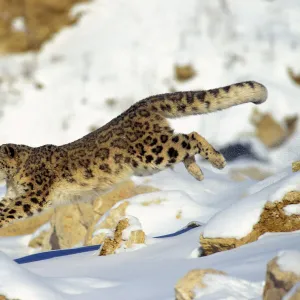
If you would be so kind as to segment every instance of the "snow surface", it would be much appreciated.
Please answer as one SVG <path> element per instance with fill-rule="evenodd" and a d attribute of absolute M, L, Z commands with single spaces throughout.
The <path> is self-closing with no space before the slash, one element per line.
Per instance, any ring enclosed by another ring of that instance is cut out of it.
<path fill-rule="evenodd" d="M 286 271 L 295 273 L 298 276 L 300 276 L 300 251 L 283 251 L 278 254 L 277 264 L 282 271 Z"/>
<path fill-rule="evenodd" d="M 294 214 L 295 215 L 300 215 L 300 204 L 290 204 L 292 205 L 288 205 L 284 207 L 284 210 L 285 214 L 289 216 Z"/>
<path fill-rule="evenodd" d="M 280 202 L 285 194 L 290 191 L 300 191 L 300 172 L 292 173 L 292 170 L 288 176 L 286 171 L 283 171 L 282 174 L 277 174 L 266 179 L 267 185 L 264 185 L 263 181 L 258 183 L 259 189 L 253 193 L 253 187 L 250 195 L 245 197 L 240 201 L 221 211 L 212 218 L 205 226 L 203 236 L 213 238 L 221 237 L 226 238 L 235 238 L 239 239 L 245 236 L 251 232 L 254 225 L 258 222 L 264 207 L 267 202 Z M 277 177 L 281 178 L 279 181 Z M 282 177 L 284 173 L 285 177 Z"/>
<path fill-rule="evenodd" d="M 280 122 L 286 115 L 300 114 L 300 88 L 287 76 L 287 68 L 291 66 L 296 74 L 300 72 L 300 26 L 300 4 L 298 0 L 254 1 L 156 0 L 95 0 L 90 3 L 77 5 L 72 11 L 73 15 L 83 10 L 84 14 L 77 26 L 65 28 L 43 47 L 40 52 L 0 57 L 0 143 L 14 142 L 37 146 L 43 144 L 64 144 L 80 137 L 90 131 L 92 126 L 100 127 L 135 102 L 150 95 L 174 90 L 207 89 L 249 79 L 261 82 L 269 88 L 269 100 L 258 108 L 269 112 Z M 147 235 L 147 247 L 133 251 L 105 257 L 96 256 L 99 250 L 18 265 L 11 260 L 40 250 L 28 248 L 28 242 L 38 233 L 17 237 L 0 237 L 0 294 L 22 299 L 102 299 L 117 300 L 125 298 L 134 300 L 149 299 L 174 300 L 174 285 L 190 270 L 196 268 L 214 268 L 225 272 L 229 275 L 203 291 L 203 299 L 220 299 L 221 295 L 230 299 L 260 299 L 265 276 L 267 262 L 281 251 L 300 250 L 300 232 L 264 234 L 258 241 L 239 248 L 205 257 L 199 257 L 199 235 L 212 236 L 241 237 L 249 232 L 267 201 L 279 201 L 287 191 L 299 189 L 299 173 L 291 173 L 291 162 L 299 159 L 300 138 L 298 125 L 296 132 L 284 145 L 275 149 L 266 149 L 253 135 L 254 128 L 248 120 L 254 105 L 247 104 L 209 115 L 190 117 L 170 121 L 176 131 L 186 133 L 198 131 L 217 148 L 236 142 L 249 142 L 258 156 L 264 158 L 263 162 L 242 159 L 228 164 L 225 170 L 214 170 L 208 163 L 199 160 L 205 176 L 204 181 L 199 182 L 190 176 L 182 165 L 149 177 L 133 177 L 135 184 L 148 184 L 162 191 L 130 198 L 126 213 L 137 218 Z M 240 183 L 230 180 L 229 172 L 232 168 L 255 166 L 276 174 L 260 182 L 248 179 Z M 191 62 L 197 73 L 197 77 L 185 82 L 179 82 L 174 79 L 174 65 Z M 193 220 L 206 225 L 176 236 L 157 239 L 152 237 L 175 232 Z M 17 19 L 13 23 L 13 30 L 22 30 L 22 21 Z M 145 205 L 141 203 L 160 198 L 160 203 Z M 37 231 L 46 230 L 49 224 Z"/>
<path fill-rule="evenodd" d="M 197 288 L 194 290 L 195 294 L 195 299 L 207 299 L 205 300 L 214 299 L 218 299 L 222 300 L 228 299 L 233 300 L 237 300 L 254 299 L 260 297 L 263 291 L 263 284 L 260 282 L 256 283 L 243 280 L 231 277 L 226 275 L 214 274 L 206 274 L 203 279 L 203 282 L 207 287 L 202 289 Z"/>

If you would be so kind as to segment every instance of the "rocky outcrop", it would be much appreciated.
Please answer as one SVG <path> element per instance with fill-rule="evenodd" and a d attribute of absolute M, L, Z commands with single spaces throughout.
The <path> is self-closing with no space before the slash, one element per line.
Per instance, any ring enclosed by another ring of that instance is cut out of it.
<path fill-rule="evenodd" d="M 280 263 L 281 256 L 277 256 L 270 261 L 267 266 L 266 281 L 263 294 L 263 300 L 281 300 L 296 284 L 300 282 L 300 267 L 297 274 L 292 270 L 285 266 Z M 284 255 L 292 261 L 293 264 L 298 262 L 293 260 L 295 260 L 295 255 L 294 251 L 287 251 Z M 300 293 L 295 289 L 288 299 L 299 299 Z M 298 254 L 298 258 L 300 258 L 300 251 L 296 255 Z"/>
<path fill-rule="evenodd" d="M 114 232 L 110 232 L 106 237 L 103 242 L 100 248 L 99 256 L 104 256 L 112 254 L 123 251 L 127 249 L 132 248 L 136 245 L 144 245 L 146 237 L 145 234 L 141 228 L 141 225 L 137 219 L 131 216 L 127 216 L 119 221 Z"/>
<path fill-rule="evenodd" d="M 93 223 L 94 219 L 93 208 L 92 203 L 79 203 L 74 205 L 68 206 L 63 206 L 55 208 L 53 216 L 51 220 L 51 228 L 50 232 L 47 236 L 48 238 L 45 242 L 43 246 L 43 250 L 49 250 L 70 248 L 79 245 L 85 245 L 85 239 L 90 227 Z"/>
<path fill-rule="evenodd" d="M 66 26 L 76 23 L 80 17 L 80 14 L 73 15 L 69 14 L 71 9 L 76 3 L 85 2 L 89 0 L 26 0 L 20 1 L 0 0 L 0 54 L 29 51 L 30 50 L 38 50 L 44 42 L 48 40 L 57 32 Z"/>
<path fill-rule="evenodd" d="M 126 215 L 126 208 L 129 202 L 124 202 L 115 209 L 110 210 L 116 203 L 124 199 L 129 198 L 138 194 L 158 190 L 148 186 L 137 186 L 130 180 L 119 185 L 113 190 L 97 198 L 94 202 L 80 203 L 63 206 L 55 208 L 43 223 L 38 223 L 30 233 L 37 230 L 28 245 L 34 248 L 40 248 L 44 250 L 64 249 L 80 245 L 94 245 L 101 244 L 106 237 L 108 230 L 115 229 L 119 220 Z M 38 229 L 45 223 L 50 221 L 51 227 L 42 230 Z M 98 221 L 109 209 L 110 211 L 104 220 L 97 226 Z M 101 232 L 101 228 L 106 230 Z M 96 230 L 97 234 L 93 234 Z"/>
<path fill-rule="evenodd" d="M 126 210 L 130 202 L 125 201 L 121 203 L 116 208 L 112 208 L 116 203 L 123 199 L 129 198 L 136 195 L 141 194 L 153 192 L 159 190 L 150 186 L 135 186 L 131 180 L 127 182 L 117 186 L 112 192 L 102 196 L 94 202 L 94 210 L 96 214 L 95 220 L 97 223 L 93 229 L 94 233 L 88 236 L 87 241 L 87 245 L 94 245 L 101 244 L 104 240 L 106 236 L 106 229 L 115 229 L 120 219 L 126 216 Z M 100 219 L 107 211 L 109 211 L 103 220 L 99 221 Z"/>
<path fill-rule="evenodd" d="M 191 300 L 195 298 L 195 289 L 201 289 L 206 288 L 206 284 L 203 281 L 204 277 L 208 274 L 219 275 L 227 275 L 224 272 L 213 269 L 196 269 L 190 271 L 182 278 L 178 281 L 175 287 L 175 299 L 178 300 Z"/>
<path fill-rule="evenodd" d="M 264 207 L 258 222 L 254 225 L 252 231 L 248 234 L 242 238 L 238 239 L 234 238 L 216 238 L 204 237 L 202 234 L 200 237 L 200 243 L 203 250 L 203 255 L 209 255 L 214 253 L 231 249 L 235 248 L 248 243 L 256 241 L 261 235 L 267 232 L 289 232 L 293 231 L 300 230 L 300 220 L 299 215 L 295 214 L 287 214 L 285 208 L 290 205 L 296 204 L 300 204 L 300 192 L 293 191 L 286 194 L 281 201 L 275 202 L 267 202 Z"/>
<path fill-rule="evenodd" d="M 287 138 L 291 136 L 294 132 L 296 128 L 298 117 L 296 116 L 288 116 L 284 119 L 283 123 L 280 123 L 276 120 L 273 117 L 270 113 L 261 113 L 257 108 L 253 110 L 252 115 L 250 119 L 251 123 L 255 126 L 255 134 L 266 147 L 271 148 L 279 146 L 287 140 Z"/>

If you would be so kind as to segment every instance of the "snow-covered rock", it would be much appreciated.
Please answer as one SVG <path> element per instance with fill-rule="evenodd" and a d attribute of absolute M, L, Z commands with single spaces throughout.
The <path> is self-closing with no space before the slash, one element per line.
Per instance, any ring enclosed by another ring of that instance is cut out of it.
<path fill-rule="evenodd" d="M 299 173 L 293 173 L 289 170 L 268 178 L 251 187 L 247 192 L 245 197 L 235 204 L 215 215 L 206 225 L 203 232 L 200 237 L 200 242 L 203 249 L 203 254 L 208 255 L 213 253 L 238 247 L 247 243 L 255 241 L 262 235 L 268 232 L 288 232 L 300 230 L 300 221 L 298 213 L 291 213 L 296 208 L 293 206 L 300 204 L 300 177 Z"/>
<path fill-rule="evenodd" d="M 131 251 L 141 247 L 145 246 L 146 235 L 145 234 L 138 219 L 134 217 L 130 216 L 126 216 L 119 221 L 114 231 L 115 232 L 109 232 L 100 247 L 99 256 L 104 256 L 116 253 L 127 251 L 130 249 Z"/>
<path fill-rule="evenodd" d="M 224 272 L 213 269 L 195 269 L 190 271 L 181 279 L 176 283 L 175 292 L 176 300 L 210 299 L 242 299 L 246 300 L 254 299 L 261 293 L 262 287 L 260 283 L 256 283 L 243 280 L 229 276 Z"/>
<path fill-rule="evenodd" d="M 208 274 L 212 275 L 213 278 L 215 274 L 216 275 L 226 275 L 224 272 L 213 269 L 196 269 L 189 271 L 185 276 L 178 281 L 175 287 L 175 295 L 176 300 L 191 300 L 195 299 L 195 290 L 198 289 L 202 289 L 207 287 L 207 286 L 204 282 L 204 277 Z"/>
<path fill-rule="evenodd" d="M 281 251 L 278 255 L 269 262 L 267 266 L 266 281 L 264 289 L 263 298 L 265 300 L 281 300 L 300 280 L 300 251 Z M 293 294 L 285 298 L 292 299 L 295 295 L 296 291 L 294 291 Z"/>

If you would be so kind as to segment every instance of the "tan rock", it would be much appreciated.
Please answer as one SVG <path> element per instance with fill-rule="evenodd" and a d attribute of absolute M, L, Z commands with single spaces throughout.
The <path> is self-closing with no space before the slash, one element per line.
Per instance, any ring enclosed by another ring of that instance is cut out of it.
<path fill-rule="evenodd" d="M 288 74 L 290 78 L 295 84 L 300 85 L 300 76 L 299 72 L 298 74 L 294 72 L 292 68 L 289 67 L 287 68 Z"/>
<path fill-rule="evenodd" d="M 51 234 L 50 230 L 44 230 L 46 231 L 42 231 L 35 237 L 29 242 L 28 246 L 32 248 L 43 248 L 43 247 L 47 242 L 47 240 L 49 240 Z"/>
<path fill-rule="evenodd" d="M 129 180 L 116 186 L 113 190 L 98 197 L 94 202 L 94 210 L 96 214 L 95 218 L 98 220 L 102 217 L 105 212 L 106 212 L 119 201 L 132 197 L 139 194 L 147 193 L 159 190 L 155 188 L 150 186 L 142 185 L 136 186 L 133 181 Z M 111 226 L 106 228 L 113 228 L 116 226 L 116 222 Z"/>
<path fill-rule="evenodd" d="M 196 75 L 196 71 L 194 69 L 192 65 L 188 64 L 184 65 L 175 65 L 175 78 L 179 81 L 185 81 L 192 78 Z"/>
<path fill-rule="evenodd" d="M 288 133 L 288 137 L 290 137 L 295 131 L 297 127 L 298 120 L 298 116 L 296 115 L 292 116 L 288 116 L 284 118 L 284 122 L 286 126 Z"/>
<path fill-rule="evenodd" d="M 287 130 L 273 118 L 271 114 L 267 113 L 266 114 L 260 113 L 256 107 L 253 111 L 251 118 L 251 122 L 255 127 L 255 134 L 261 141 L 264 145 L 270 148 L 278 146 L 282 144 L 285 140 L 288 134 Z"/>
<path fill-rule="evenodd" d="M 258 223 L 254 225 L 251 233 L 240 239 L 232 238 L 212 238 L 200 236 L 200 240 L 201 246 L 203 250 L 203 255 L 209 255 L 214 253 L 231 249 L 235 248 L 248 243 L 256 241 L 261 235 L 267 232 L 289 232 L 293 231 L 300 230 L 300 220 L 299 215 L 286 215 L 284 211 L 284 207 L 291 204 L 300 204 L 300 192 L 293 191 L 286 194 L 281 201 L 275 202 L 267 202 L 260 216 Z"/>
<path fill-rule="evenodd" d="M 32 50 L 38 50 L 44 42 L 48 40 L 57 32 L 64 27 L 76 23 L 80 17 L 80 15 L 72 16 L 69 13 L 74 4 L 86 1 L 84 0 L 25 0 L 21 1 L 0 0 L 0 8 L 1 14 L 6 17 L 0 18 L 0 53 L 7 53 L 20 52 Z M 23 23 L 22 28 L 14 28 L 13 24 L 16 18 Z"/>
<path fill-rule="evenodd" d="M 20 300 L 15 298 L 14 299 L 10 298 L 5 297 L 7 296 L 1 295 L 0 296 L 0 300 Z"/>
<path fill-rule="evenodd" d="M 300 169 L 300 161 L 295 161 L 297 162 L 293 162 L 292 165 L 292 171 L 295 172 L 299 171 Z"/>
<path fill-rule="evenodd" d="M 123 247 L 126 249 L 131 248 L 136 244 L 144 244 L 146 236 L 144 232 L 139 228 L 130 229 L 130 226 L 132 226 L 132 223 L 137 224 L 137 218 L 127 216 L 119 221 L 113 234 L 105 238 L 103 243 L 100 249 L 99 256 L 103 256 L 113 254 L 120 248 Z M 126 229 L 128 232 L 124 233 Z M 137 226 L 140 227 L 140 224 Z"/>
<path fill-rule="evenodd" d="M 53 216 L 51 220 L 51 225 L 52 227 L 48 239 L 43 246 L 43 250 L 49 250 L 70 248 L 79 245 L 84 245 L 86 237 L 89 227 L 93 225 L 94 218 L 93 209 L 92 203 L 78 203 L 73 205 L 63 206 L 55 208 Z"/>
<path fill-rule="evenodd" d="M 206 287 L 205 282 L 204 284 L 203 279 L 207 274 L 211 274 L 226 275 L 224 272 L 213 269 L 196 269 L 190 271 L 182 278 L 178 281 L 175 287 L 175 299 L 178 300 L 190 300 L 194 299 L 195 295 L 194 290 L 197 288 L 202 289 Z"/>
<path fill-rule="evenodd" d="M 287 296 L 286 294 L 286 300 L 300 300 L 300 282 L 297 285 L 299 286 L 295 287 L 294 285 L 293 290 L 293 291 L 291 290 Z"/>
<path fill-rule="evenodd" d="M 117 208 L 110 211 L 107 217 L 95 230 L 95 225 L 103 214 L 119 201 L 141 193 L 156 191 L 158 189 L 148 186 L 136 186 L 131 180 L 119 185 L 114 189 L 108 193 L 98 198 L 93 202 L 74 204 L 58 207 L 47 214 L 47 218 L 44 216 L 43 222 L 39 221 L 41 217 L 34 217 L 25 220 L 22 224 L 30 221 L 31 226 L 28 231 L 25 226 L 18 225 L 18 229 L 13 232 L 8 230 L 16 225 L 0 229 L 0 233 L 5 229 L 4 234 L 9 235 L 15 235 L 32 233 L 39 229 L 42 225 L 51 219 L 51 230 L 41 231 L 38 235 L 34 235 L 33 239 L 29 242 L 29 246 L 35 248 L 42 248 L 42 250 L 48 250 L 69 248 L 78 245 L 94 245 L 101 244 L 106 237 L 107 232 L 101 232 L 93 237 L 93 232 L 102 229 L 114 229 L 120 219 L 125 216 L 126 209 L 128 202 L 122 204 Z"/>
<path fill-rule="evenodd" d="M 111 209 L 115 204 L 121 200 L 135 196 L 136 195 L 155 191 L 159 190 L 150 186 L 137 186 L 131 181 L 127 181 L 122 184 L 117 186 L 114 190 L 98 198 L 94 203 L 95 223 L 111 208 L 108 214 L 103 221 L 97 224 L 92 230 L 97 232 L 101 229 L 115 229 L 120 219 L 126 215 L 126 210 L 128 206 L 129 202 L 125 201 L 115 208 Z M 102 243 L 106 237 L 105 231 L 101 231 L 96 235 L 90 232 L 87 238 L 87 245 L 96 245 Z"/>
<path fill-rule="evenodd" d="M 277 263 L 278 261 L 278 257 L 275 257 L 269 262 L 267 266 L 266 281 L 263 294 L 263 300 L 281 300 L 293 287 L 296 283 L 300 281 L 300 276 L 292 272 L 288 271 L 283 271 Z M 297 297 L 294 294 L 293 297 Z M 298 298 L 293 298 L 296 299 Z"/>

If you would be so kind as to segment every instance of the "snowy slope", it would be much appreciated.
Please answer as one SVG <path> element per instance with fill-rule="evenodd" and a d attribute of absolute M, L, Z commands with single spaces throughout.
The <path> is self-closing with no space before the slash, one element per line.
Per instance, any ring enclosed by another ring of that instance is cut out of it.
<path fill-rule="evenodd" d="M 100 127 L 133 103 L 152 94 L 166 92 L 172 89 L 181 90 L 211 88 L 250 79 L 262 82 L 269 88 L 269 99 L 259 109 L 271 112 L 276 119 L 282 120 L 284 116 L 300 112 L 300 88 L 291 81 L 287 74 L 287 67 L 291 66 L 296 73 L 300 71 L 300 30 L 298 25 L 300 18 L 300 4 L 298 0 L 254 1 L 156 0 L 147 1 L 129 0 L 95 0 L 91 3 L 78 6 L 73 11 L 84 11 L 85 15 L 76 26 L 65 29 L 43 47 L 40 53 L 0 57 L 0 143 L 12 142 L 33 145 L 67 143 L 89 132 L 91 126 Z M 299 189 L 299 175 L 290 173 L 290 163 L 299 157 L 299 129 L 284 146 L 268 152 L 255 139 L 249 138 L 257 151 L 270 160 L 264 164 L 245 160 L 229 164 L 225 171 L 214 170 L 205 162 L 201 162 L 206 180 L 198 182 L 180 165 L 147 178 L 133 177 L 136 184 L 147 183 L 162 190 L 159 194 L 133 197 L 127 213 L 138 217 L 147 234 L 149 243 L 146 248 L 107 257 L 99 257 L 89 252 L 18 265 L 11 259 L 34 253 L 26 246 L 32 235 L 0 239 L 0 293 L 23 300 L 46 299 L 156 299 L 167 300 L 174 299 L 174 284 L 192 268 L 213 268 L 227 272 L 230 277 L 221 278 L 212 289 L 205 290 L 202 299 L 221 299 L 220 295 L 233 299 L 261 299 L 266 263 L 281 250 L 300 250 L 300 233 L 266 234 L 254 243 L 232 250 L 201 258 L 197 257 L 200 234 L 213 229 L 227 237 L 236 228 L 235 237 L 247 232 L 265 201 L 275 199 L 292 188 Z M 244 140 L 253 129 L 248 120 L 253 106 L 249 104 L 208 115 L 185 118 L 171 121 L 177 131 L 184 132 L 198 131 L 218 148 L 239 139 Z M 257 183 L 252 180 L 233 182 L 227 174 L 230 167 L 238 165 L 257 165 L 273 171 L 280 170 L 277 175 Z M 198 76 L 182 84 L 174 80 L 174 66 L 178 63 L 192 63 Z M 247 207 L 255 208 L 238 228 L 240 219 L 230 215 L 225 218 L 228 207 Z M 191 221 L 196 221 L 207 226 L 194 229 L 177 236 L 158 239 L 152 237 L 177 231 Z M 141 202 L 158 196 L 164 200 L 161 206 L 141 206 Z M 287 212 L 299 212 L 299 207 L 288 207 Z M 182 218 L 175 218 L 179 210 Z M 38 82 L 43 88 L 36 88 Z"/>

